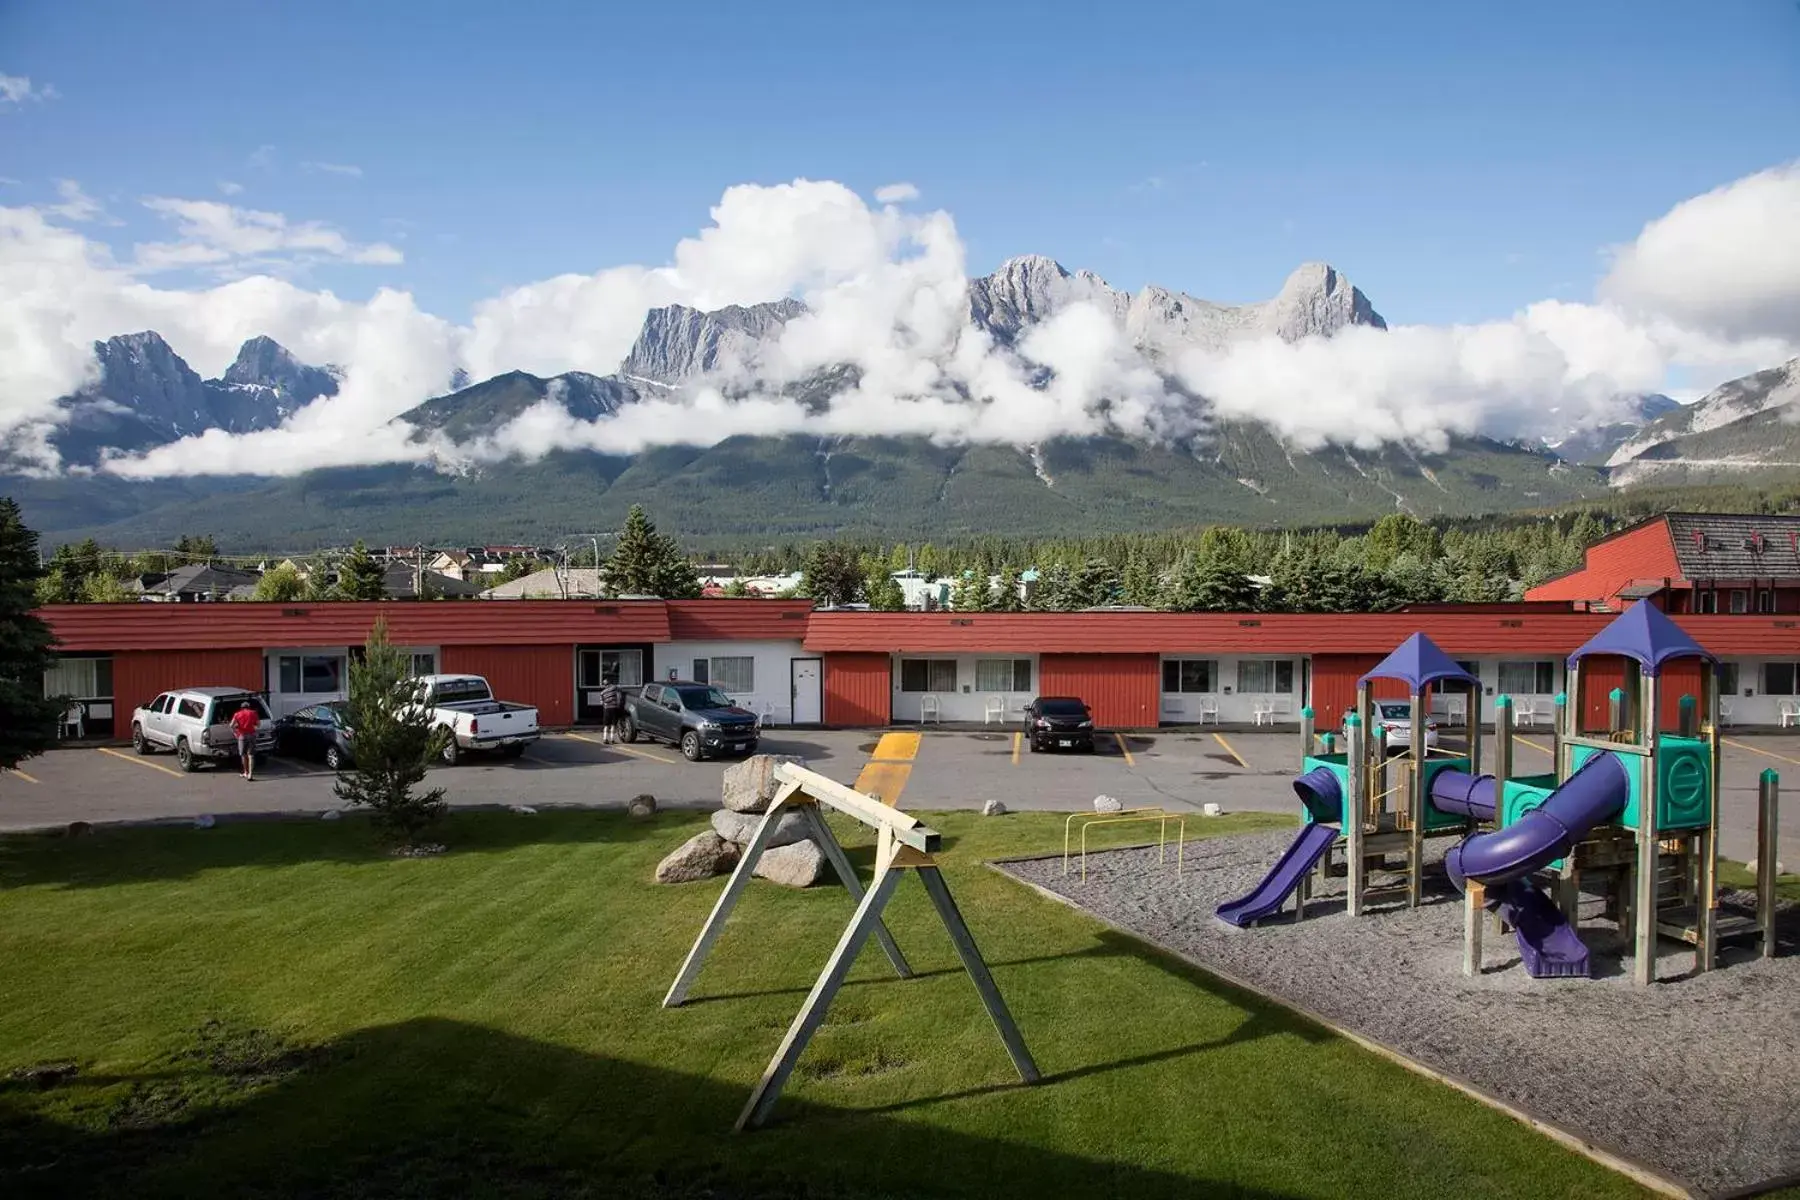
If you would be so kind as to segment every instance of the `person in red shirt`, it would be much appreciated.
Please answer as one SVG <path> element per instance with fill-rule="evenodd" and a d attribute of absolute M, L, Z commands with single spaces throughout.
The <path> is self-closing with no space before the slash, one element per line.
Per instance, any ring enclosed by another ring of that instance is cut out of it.
<path fill-rule="evenodd" d="M 235 736 L 242 777 L 247 781 L 253 779 L 255 738 L 260 724 L 260 716 L 247 699 L 231 717 L 230 725 Z"/>

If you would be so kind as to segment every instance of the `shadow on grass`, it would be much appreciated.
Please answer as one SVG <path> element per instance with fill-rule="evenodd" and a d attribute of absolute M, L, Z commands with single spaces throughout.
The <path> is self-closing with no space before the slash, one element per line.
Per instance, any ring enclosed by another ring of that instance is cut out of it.
<path fill-rule="evenodd" d="M 43 1087 L 0 1086 L 0 1192 L 19 1197 L 76 1195 L 309 1197 L 426 1196 L 723 1198 L 728 1197 L 1003 1196 L 1208 1196 L 1276 1200 L 1279 1194 L 1132 1165 L 1094 1161 L 1009 1139 L 1005 1141 L 892 1118 L 889 1110 L 849 1110 L 784 1098 L 771 1128 L 737 1137 L 728 1132 L 748 1094 L 745 1086 L 589 1054 L 451 1020 L 423 1018 L 354 1033 L 325 1047 L 293 1048 L 265 1041 L 246 1054 L 225 1046 L 174 1056 L 177 1069 L 130 1080 L 84 1081 L 78 1076 Z M 1059 1080 L 1134 1063 L 1124 1062 L 1065 1073 Z M 1144 1057 L 1145 1063 L 1205 1048 L 1197 1046 Z"/>
<path fill-rule="evenodd" d="M 358 812 L 337 821 L 289 818 L 225 820 L 206 830 L 185 823 L 144 827 L 100 828 L 79 837 L 60 832 L 0 835 L 0 889 L 30 886 L 96 887 L 191 878 L 207 871 L 245 867 L 282 867 L 314 862 L 349 863 L 393 861 L 392 845 Z M 563 809 L 544 809 L 535 815 L 454 809 L 420 841 L 447 845 L 446 859 L 504 852 L 528 845 L 664 842 L 699 822 L 693 812 L 675 812 L 637 821 L 618 811 Z"/>

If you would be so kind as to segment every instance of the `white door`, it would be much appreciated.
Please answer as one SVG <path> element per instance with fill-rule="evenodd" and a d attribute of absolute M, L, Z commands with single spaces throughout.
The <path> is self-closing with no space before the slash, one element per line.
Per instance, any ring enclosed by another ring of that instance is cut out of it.
<path fill-rule="evenodd" d="M 822 660 L 815 658 L 797 658 L 791 660 L 791 723 L 797 725 L 822 724 Z"/>

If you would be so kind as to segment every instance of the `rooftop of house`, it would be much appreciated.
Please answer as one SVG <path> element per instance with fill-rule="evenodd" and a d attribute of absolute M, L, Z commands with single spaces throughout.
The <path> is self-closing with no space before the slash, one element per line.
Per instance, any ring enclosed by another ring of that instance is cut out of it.
<path fill-rule="evenodd" d="M 1800 580 L 1800 516 L 1670 513 L 1665 516 L 1681 573 L 1686 579 L 1737 578 L 1782 578 Z"/>

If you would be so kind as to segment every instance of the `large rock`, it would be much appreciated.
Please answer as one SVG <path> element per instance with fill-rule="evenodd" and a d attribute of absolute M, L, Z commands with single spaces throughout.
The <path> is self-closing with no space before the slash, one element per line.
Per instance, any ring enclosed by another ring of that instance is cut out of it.
<path fill-rule="evenodd" d="M 1123 811 L 1124 803 L 1114 797 L 1105 794 L 1094 797 L 1093 807 L 1096 812 L 1107 813 Z"/>
<path fill-rule="evenodd" d="M 649 794 L 640 794 L 628 801 L 627 812 L 628 816 L 634 819 L 646 819 L 656 814 L 657 808 L 654 796 Z"/>
<path fill-rule="evenodd" d="M 731 870 L 739 862 L 740 848 L 711 831 L 703 831 L 688 840 L 661 861 L 655 871 L 655 881 L 661 883 L 676 883 L 696 881 L 713 877 Z"/>
<path fill-rule="evenodd" d="M 748 846 L 763 818 L 759 815 L 720 810 L 712 813 L 712 827 L 719 836 L 740 846 Z M 797 842 L 809 836 L 810 828 L 800 813 L 791 811 L 780 815 L 768 846 L 779 847 Z"/>
<path fill-rule="evenodd" d="M 765 851 L 757 861 L 754 870 L 754 875 L 784 886 L 798 888 L 810 887 L 824 875 L 826 868 L 825 855 L 817 843 L 808 838 Z"/>
<path fill-rule="evenodd" d="M 1006 815 L 1008 810 L 1004 803 L 996 799 L 991 799 L 984 802 L 981 812 L 983 816 L 999 816 Z"/>
<path fill-rule="evenodd" d="M 737 813 L 760 814 L 766 811 L 780 786 L 772 775 L 776 764 L 784 761 L 804 766 L 804 759 L 795 756 L 758 754 L 727 768 L 723 772 L 721 800 L 724 809 Z"/>

